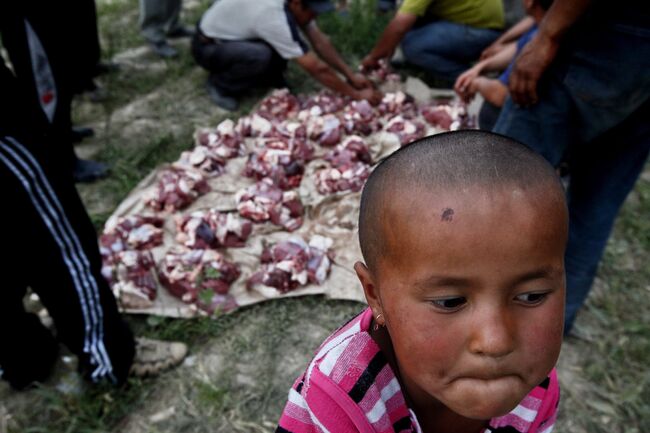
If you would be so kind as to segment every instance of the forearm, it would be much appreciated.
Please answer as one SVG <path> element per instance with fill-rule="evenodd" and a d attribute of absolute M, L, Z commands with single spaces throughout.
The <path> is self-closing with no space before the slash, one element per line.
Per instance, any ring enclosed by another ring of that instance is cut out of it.
<path fill-rule="evenodd" d="M 496 79 L 490 79 L 483 77 L 476 78 L 476 88 L 478 93 L 487 101 L 494 105 L 499 107 L 503 106 L 506 97 L 508 93 L 508 90 L 505 84 Z"/>
<path fill-rule="evenodd" d="M 309 57 L 305 61 L 299 60 L 298 63 L 316 80 L 328 88 L 338 93 L 355 98 L 357 95 L 357 90 L 339 77 L 335 71 L 326 64 L 312 55 L 308 55 Z"/>
<path fill-rule="evenodd" d="M 544 38 L 558 42 L 575 22 L 582 16 L 590 5 L 593 0 L 556 0 L 552 4 L 539 26 L 537 37 Z"/>
<path fill-rule="evenodd" d="M 346 77 L 348 79 L 352 79 L 354 72 L 343 60 L 335 48 L 331 43 L 328 37 L 317 27 L 315 23 L 311 23 L 306 32 L 314 50 L 324 62 Z"/>
<path fill-rule="evenodd" d="M 526 16 L 508 30 L 501 35 L 495 42 L 496 43 L 503 44 L 515 41 L 526 32 L 534 25 L 534 20 L 531 16 Z"/>
<path fill-rule="evenodd" d="M 507 68 L 507 67 L 514 58 L 516 53 L 516 42 L 508 42 L 504 47 L 504 48 L 494 55 L 480 62 L 482 72 L 501 71 Z"/>
<path fill-rule="evenodd" d="M 381 59 L 391 57 L 395 50 L 406 34 L 412 27 L 417 19 L 417 16 L 411 14 L 401 13 L 398 12 L 384 30 L 378 41 L 370 53 L 370 56 L 375 59 Z"/>

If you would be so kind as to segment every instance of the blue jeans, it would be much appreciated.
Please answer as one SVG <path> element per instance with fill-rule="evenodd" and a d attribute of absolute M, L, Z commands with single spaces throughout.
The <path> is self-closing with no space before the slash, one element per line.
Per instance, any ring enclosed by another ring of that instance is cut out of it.
<path fill-rule="evenodd" d="M 594 33 L 576 32 L 580 39 L 571 41 L 573 49 L 570 54 L 560 58 L 548 72 L 538 87 L 540 102 L 533 107 L 525 108 L 517 106 L 508 97 L 493 131 L 515 138 L 539 153 L 555 166 L 565 157 L 569 162 L 570 178 L 568 197 L 570 221 L 569 236 L 565 258 L 567 293 L 565 321 L 565 334 L 571 330 L 577 312 L 588 295 L 617 214 L 643 169 L 650 149 L 650 31 L 611 24 Z"/>
<path fill-rule="evenodd" d="M 472 63 L 478 59 L 483 49 L 491 43 L 500 35 L 500 31 L 489 29 L 483 29 L 446 21 L 436 21 L 424 24 L 409 31 L 405 36 L 401 45 L 405 57 L 408 62 L 421 68 L 433 75 L 453 82 L 463 72 L 470 67 Z"/>

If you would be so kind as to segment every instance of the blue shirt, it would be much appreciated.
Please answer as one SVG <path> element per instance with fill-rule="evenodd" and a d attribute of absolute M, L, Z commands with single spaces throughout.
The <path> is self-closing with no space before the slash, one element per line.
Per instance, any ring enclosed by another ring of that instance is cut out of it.
<path fill-rule="evenodd" d="M 513 69 L 515 60 L 521 51 L 521 50 L 533 37 L 537 32 L 538 29 L 537 24 L 534 24 L 532 28 L 530 29 L 520 37 L 517 43 L 517 47 L 515 56 L 506 69 L 498 78 L 501 82 L 507 86 L 509 81 L 509 77 Z"/>

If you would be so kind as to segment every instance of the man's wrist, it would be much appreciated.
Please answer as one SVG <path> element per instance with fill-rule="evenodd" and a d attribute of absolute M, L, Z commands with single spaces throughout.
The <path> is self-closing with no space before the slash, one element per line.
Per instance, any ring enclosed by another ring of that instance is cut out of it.
<path fill-rule="evenodd" d="M 552 45 L 559 45 L 560 41 L 565 33 L 567 29 L 547 23 L 545 25 L 541 25 L 538 30 L 535 36 L 541 43 Z"/>

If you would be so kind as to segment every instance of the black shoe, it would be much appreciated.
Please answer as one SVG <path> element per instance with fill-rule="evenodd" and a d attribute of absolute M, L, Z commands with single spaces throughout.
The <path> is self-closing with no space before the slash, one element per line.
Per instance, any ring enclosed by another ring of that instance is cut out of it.
<path fill-rule="evenodd" d="M 212 101 L 218 106 L 228 111 L 234 111 L 238 109 L 238 101 L 233 97 L 226 95 L 215 86 L 208 82 L 206 86 L 208 94 Z"/>
<path fill-rule="evenodd" d="M 50 331 L 43 326 L 35 314 L 25 314 L 16 324 L 21 333 L 14 335 L 7 335 L 3 337 L 3 346 L 0 355 L 3 371 L 0 375 L 2 379 L 8 381 L 12 388 L 19 390 L 30 388 L 37 382 L 43 382 L 48 378 L 56 363 L 58 358 L 59 345 Z"/>
<path fill-rule="evenodd" d="M 109 95 L 107 91 L 104 87 L 98 86 L 93 90 L 85 93 L 87 96 L 91 103 L 100 103 L 104 102 L 108 99 Z"/>
<path fill-rule="evenodd" d="M 70 138 L 73 143 L 80 143 L 83 139 L 95 136 L 94 135 L 94 131 L 92 128 L 84 127 L 72 127 L 70 133 Z"/>
<path fill-rule="evenodd" d="M 163 58 L 170 58 L 177 57 L 179 53 L 176 49 L 168 44 L 166 40 L 156 42 L 150 42 L 150 46 L 153 51 L 158 55 Z"/>
<path fill-rule="evenodd" d="M 95 67 L 94 74 L 95 77 L 102 75 L 119 71 L 120 67 L 119 63 L 111 62 L 98 62 Z"/>
<path fill-rule="evenodd" d="M 101 162 L 91 160 L 77 159 L 75 165 L 73 173 L 74 181 L 80 183 L 89 183 L 99 179 L 107 177 L 109 173 L 109 166 Z"/>
<path fill-rule="evenodd" d="M 168 37 L 173 39 L 178 38 L 189 38 L 193 36 L 194 36 L 195 31 L 192 29 L 188 27 L 182 26 L 180 26 L 175 29 L 171 31 L 167 34 Z"/>

